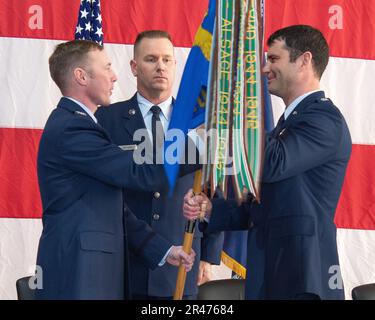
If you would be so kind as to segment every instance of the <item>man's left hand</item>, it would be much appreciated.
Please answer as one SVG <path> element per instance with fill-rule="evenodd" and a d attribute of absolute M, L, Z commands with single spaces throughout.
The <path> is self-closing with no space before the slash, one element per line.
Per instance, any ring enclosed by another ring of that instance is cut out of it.
<path fill-rule="evenodd" d="M 200 261 L 199 270 L 197 280 L 197 284 L 198 286 L 206 282 L 211 281 L 213 277 L 212 274 L 212 265 L 209 263 L 205 261 Z"/>

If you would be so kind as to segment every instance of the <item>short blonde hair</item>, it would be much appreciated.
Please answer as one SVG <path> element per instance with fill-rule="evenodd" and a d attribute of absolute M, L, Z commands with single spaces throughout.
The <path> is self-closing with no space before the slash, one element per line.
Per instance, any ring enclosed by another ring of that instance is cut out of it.
<path fill-rule="evenodd" d="M 169 40 L 173 45 L 172 40 L 172 39 L 170 35 L 167 31 L 159 30 L 145 30 L 137 35 L 134 45 L 133 50 L 133 55 L 135 58 L 136 51 L 141 41 L 146 38 L 151 39 L 157 39 L 164 38 Z"/>
<path fill-rule="evenodd" d="M 49 59 L 49 68 L 51 77 L 62 92 L 66 89 L 68 82 L 70 72 L 72 72 L 74 68 L 87 64 L 88 52 L 97 50 L 102 51 L 103 47 L 97 43 L 92 41 L 86 40 L 75 40 L 67 42 L 57 45 L 53 53 Z"/>

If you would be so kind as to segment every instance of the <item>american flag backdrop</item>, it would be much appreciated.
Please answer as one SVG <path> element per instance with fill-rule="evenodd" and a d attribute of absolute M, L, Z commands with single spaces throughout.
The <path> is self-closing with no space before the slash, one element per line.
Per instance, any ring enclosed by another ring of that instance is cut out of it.
<path fill-rule="evenodd" d="M 100 7 L 100 0 L 81 0 L 78 15 L 78 19 L 75 34 L 75 39 L 86 40 L 91 40 L 103 45 L 103 40 L 102 19 Z"/>
<path fill-rule="evenodd" d="M 60 0 L 0 0 L 0 95 L 1 99 L 0 116 L 0 299 L 16 299 L 15 279 L 34 273 L 38 241 L 41 231 L 41 219 L 42 211 L 36 173 L 36 156 L 40 136 L 48 116 L 59 100 L 61 94 L 49 76 L 48 59 L 56 44 L 77 37 L 76 32 L 88 30 L 99 36 L 104 35 L 105 47 L 119 76 L 111 101 L 118 101 L 130 98 L 136 90 L 136 82 L 130 71 L 129 62 L 132 57 L 132 45 L 138 32 L 148 29 L 165 29 L 172 34 L 177 62 L 177 73 L 174 95 L 176 95 L 184 66 L 197 29 L 207 8 L 208 0 L 101 0 L 102 19 L 96 16 L 103 26 L 88 28 L 87 23 L 77 25 L 78 12 L 87 17 L 84 5 L 93 5 L 98 1 Z M 342 112 L 347 120 L 353 140 L 353 150 L 336 216 L 340 259 L 347 299 L 353 286 L 375 281 L 375 169 L 371 161 L 375 158 L 375 124 L 373 77 L 375 69 L 375 0 L 267 0 L 266 5 L 266 36 L 278 28 L 297 23 L 311 24 L 323 31 L 330 45 L 330 62 L 321 82 L 322 87 Z M 279 99 L 272 97 L 274 116 L 277 121 L 285 106 Z"/>

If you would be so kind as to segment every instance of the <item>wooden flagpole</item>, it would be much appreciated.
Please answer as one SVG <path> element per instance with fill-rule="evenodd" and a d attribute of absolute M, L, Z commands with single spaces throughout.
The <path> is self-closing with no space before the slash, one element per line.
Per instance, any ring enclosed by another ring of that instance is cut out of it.
<path fill-rule="evenodd" d="M 185 230 L 183 246 L 183 250 L 190 255 L 193 240 L 196 221 L 192 221 L 188 220 L 186 225 Z M 186 278 L 186 272 L 184 266 L 180 265 L 179 267 L 175 291 L 173 299 L 176 300 L 181 300 L 183 296 Z M 198 170 L 195 174 L 194 180 L 193 191 L 195 195 L 201 194 L 202 188 L 202 170 Z"/>

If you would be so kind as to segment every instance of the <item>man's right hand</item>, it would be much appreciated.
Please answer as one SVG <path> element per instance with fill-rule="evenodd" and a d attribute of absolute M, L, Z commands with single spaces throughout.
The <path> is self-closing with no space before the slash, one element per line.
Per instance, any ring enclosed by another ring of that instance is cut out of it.
<path fill-rule="evenodd" d="M 204 217 L 209 218 L 211 214 L 212 208 L 212 204 L 208 197 L 203 193 L 198 195 L 194 195 L 193 191 L 191 188 L 187 193 L 184 198 L 183 207 L 183 214 L 186 219 L 190 220 L 194 220 L 198 218 L 204 219 Z"/>
<path fill-rule="evenodd" d="M 195 259 L 195 255 L 196 255 L 193 249 L 191 249 L 191 253 L 189 254 L 184 251 L 182 246 L 172 246 L 170 251 L 166 259 L 168 263 L 175 266 L 179 266 L 181 263 L 184 267 L 186 272 L 190 271 L 193 265 Z"/>

